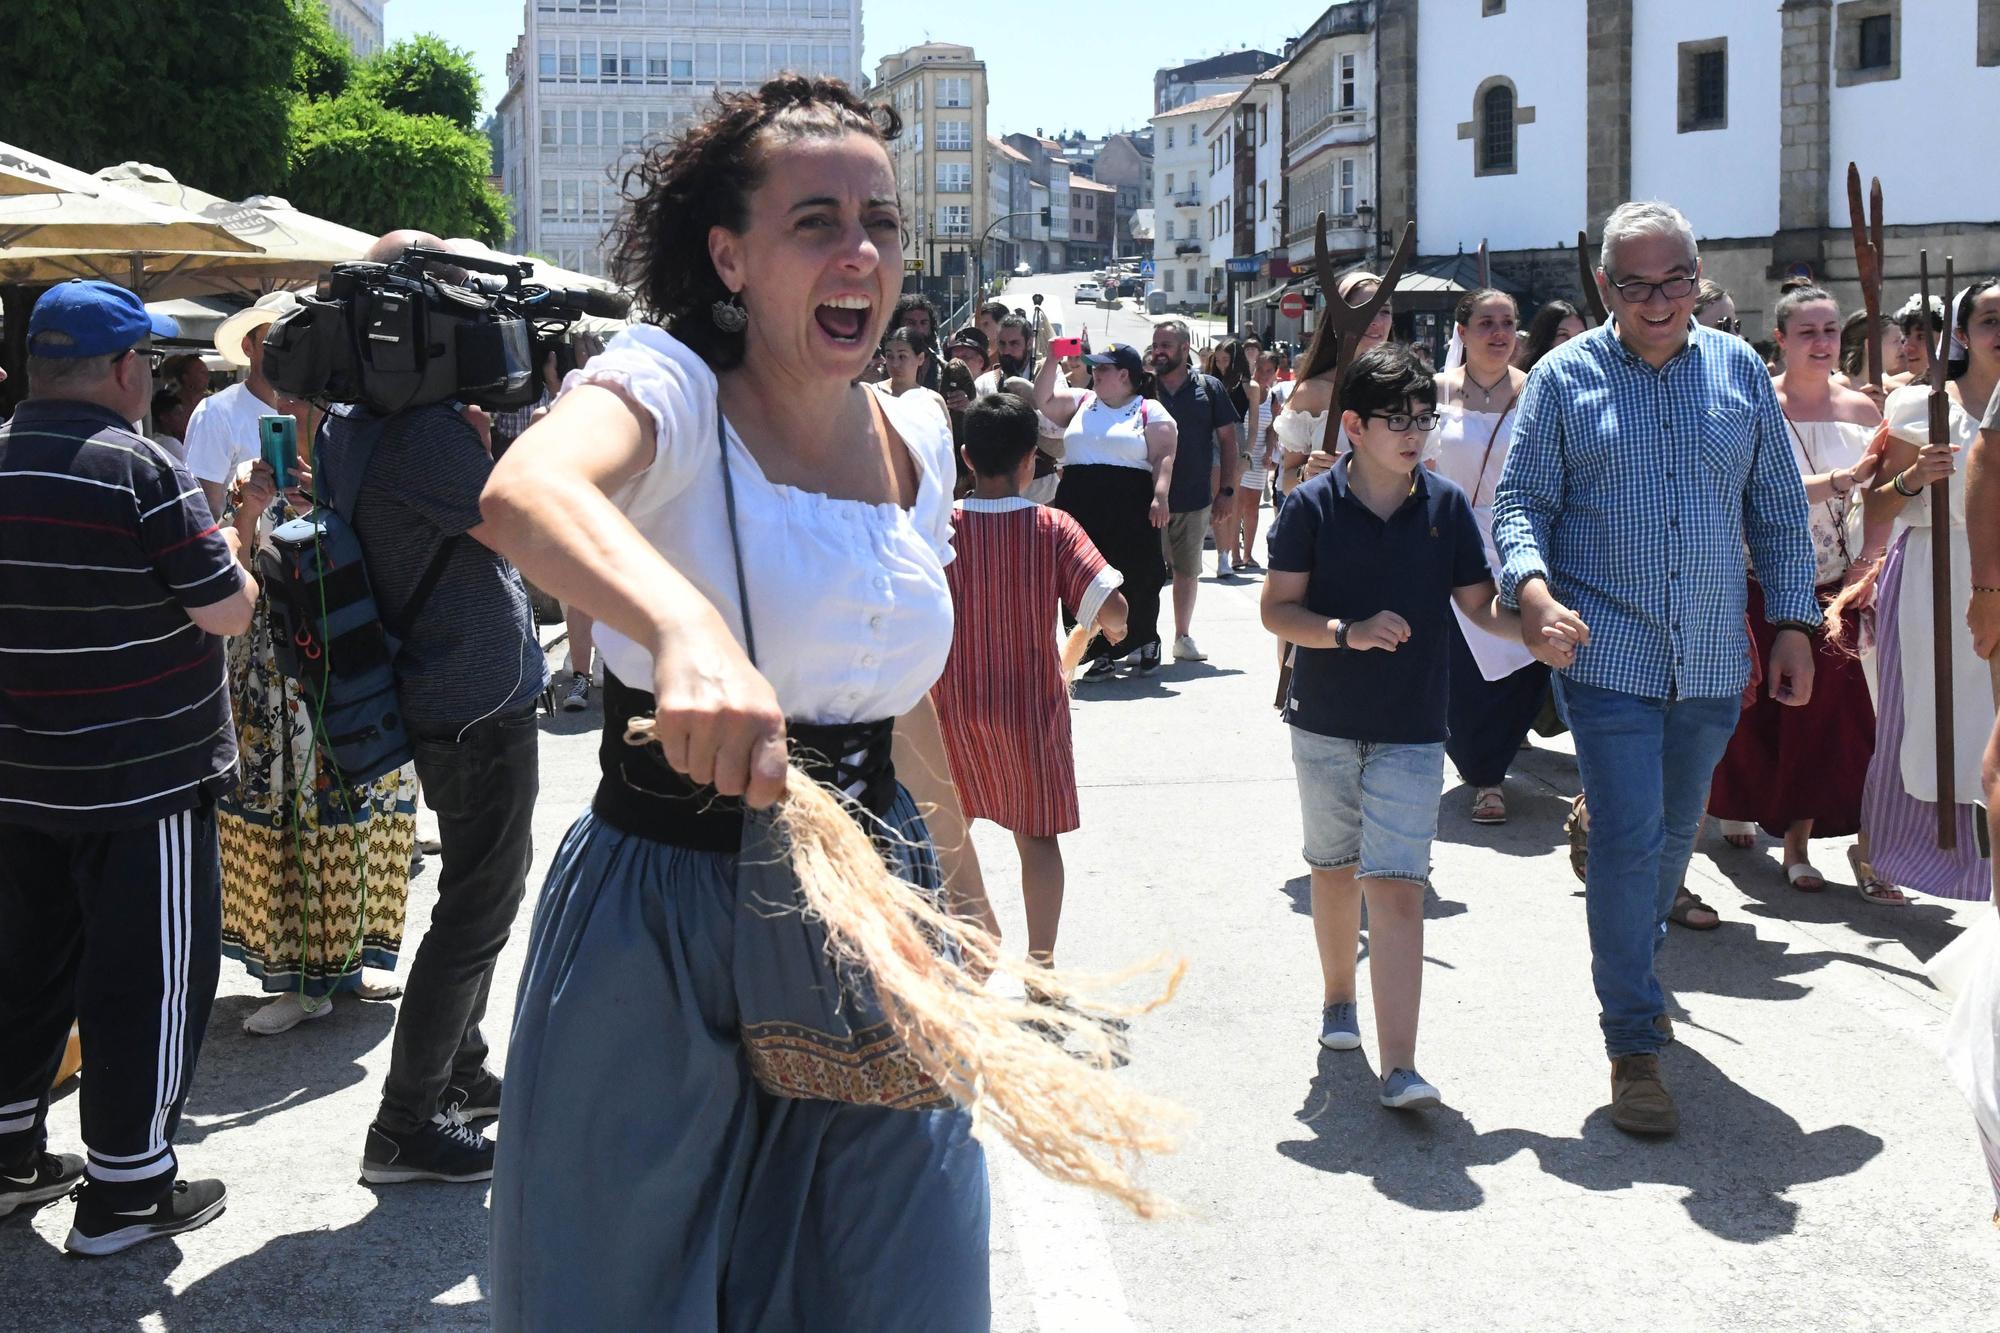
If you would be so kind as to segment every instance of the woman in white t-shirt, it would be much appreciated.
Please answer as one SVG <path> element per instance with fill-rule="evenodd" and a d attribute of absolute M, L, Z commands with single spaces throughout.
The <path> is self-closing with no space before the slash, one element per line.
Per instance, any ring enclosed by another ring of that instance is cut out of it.
<path fill-rule="evenodd" d="M 481 503 L 491 541 L 540 586 L 595 615 L 606 672 L 603 780 L 555 858 L 541 899 L 511 1042 L 493 1188 L 493 1311 L 496 1328 L 983 1330 L 989 1321 L 986 1164 L 965 1111 L 856 1105 L 832 1082 L 899 1073 L 865 1056 L 859 1074 L 819 1058 L 818 1030 L 765 1031 L 773 994 L 822 977 L 813 956 L 776 957 L 777 914 L 751 911 L 736 880 L 756 809 L 782 795 L 789 740 L 822 779 L 842 787 L 900 836 L 888 856 L 906 879 L 948 892 L 956 911 L 992 925 L 929 695 L 951 646 L 952 437 L 937 397 L 858 385 L 898 296 L 902 221 L 885 141 L 897 119 L 833 82 L 786 76 L 719 102 L 711 117 L 646 156 L 620 234 L 620 260 L 654 321 L 621 333 L 499 463 Z M 752 1052 L 809 1066 L 836 1101 L 773 1095 L 752 1075 Z M 651 716 L 661 748 L 625 745 L 626 720 Z"/>
<path fill-rule="evenodd" d="M 1075 517 L 1104 558 L 1121 573 L 1129 610 L 1126 637 L 1114 643 L 1095 635 L 1086 652 L 1083 681 L 1101 681 L 1112 674 L 1118 661 L 1133 655 L 1141 672 L 1156 669 L 1160 661 L 1159 604 L 1165 577 L 1160 534 L 1168 520 L 1168 492 L 1177 440 L 1176 422 L 1160 402 L 1145 396 L 1150 383 L 1141 353 L 1129 345 L 1116 343 L 1086 359 L 1095 387 L 1084 391 L 1058 383 L 1056 362 L 1044 360 L 1035 379 L 1036 406 L 1048 420 L 1063 428 L 1063 469 L 1053 505 Z"/>

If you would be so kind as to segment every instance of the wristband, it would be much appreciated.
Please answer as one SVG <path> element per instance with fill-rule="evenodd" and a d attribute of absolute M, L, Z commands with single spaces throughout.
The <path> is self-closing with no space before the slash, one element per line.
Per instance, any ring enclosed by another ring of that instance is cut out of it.
<path fill-rule="evenodd" d="M 1829 474 L 1829 481 L 1833 486 L 1835 498 L 1844 498 L 1854 490 L 1855 484 L 1851 471 L 1848 471 L 1848 484 L 1843 490 L 1833 479 L 1839 476 L 1839 472 Z"/>
<path fill-rule="evenodd" d="M 1896 493 L 1907 498 L 1916 498 L 1923 493 L 1921 489 L 1906 489 L 1906 472 L 1899 472 L 1892 480 L 1892 487 Z"/>
<path fill-rule="evenodd" d="M 1973 594 L 1980 594 L 1991 595 L 2000 594 L 2000 586 L 1989 586 L 1973 585 L 1972 590 Z"/>
<path fill-rule="evenodd" d="M 1776 633 L 1788 630 L 1794 630 L 1803 634 L 1810 639 L 1816 635 L 1819 627 L 1804 621 L 1788 619 L 1773 622 Z"/>
<path fill-rule="evenodd" d="M 1348 638 L 1349 634 L 1349 623 L 1344 620 L 1336 620 L 1335 625 L 1335 649 L 1340 650 L 1345 650 L 1349 648 Z"/>

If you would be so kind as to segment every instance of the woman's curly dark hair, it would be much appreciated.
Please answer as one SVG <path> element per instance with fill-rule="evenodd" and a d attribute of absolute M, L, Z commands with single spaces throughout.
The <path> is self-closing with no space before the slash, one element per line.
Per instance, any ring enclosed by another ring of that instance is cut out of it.
<path fill-rule="evenodd" d="M 732 368 L 743 359 L 744 335 L 718 330 L 711 317 L 711 306 L 731 296 L 715 270 L 707 249 L 710 229 L 719 225 L 740 232 L 748 225 L 748 198 L 763 182 L 763 156 L 770 139 L 833 137 L 856 132 L 886 144 L 901 133 L 901 118 L 892 107 L 868 104 L 842 81 L 789 74 L 770 79 L 753 92 L 718 95 L 712 113 L 698 124 L 649 148 L 623 180 L 626 208 L 615 232 L 614 271 L 635 292 L 644 316 L 668 329 L 718 371 Z"/>

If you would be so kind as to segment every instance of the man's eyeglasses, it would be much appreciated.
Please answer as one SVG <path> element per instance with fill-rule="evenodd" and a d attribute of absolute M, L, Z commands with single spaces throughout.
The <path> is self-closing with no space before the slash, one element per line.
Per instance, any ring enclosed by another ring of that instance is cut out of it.
<path fill-rule="evenodd" d="M 1676 276 L 1657 283 L 1634 280 L 1612 283 L 1622 300 L 1631 304 L 1641 304 L 1651 299 L 1652 295 L 1657 292 L 1669 300 L 1683 300 L 1695 290 L 1697 279 L 1690 276 Z"/>
<path fill-rule="evenodd" d="M 1375 419 L 1383 421 L 1392 432 L 1406 432 L 1412 429 L 1428 432 L 1437 426 L 1440 418 L 1436 410 L 1417 414 L 1399 413 L 1390 414 L 1366 413 L 1359 414 L 1363 420 Z"/>
<path fill-rule="evenodd" d="M 150 343 L 136 345 L 129 349 L 130 353 L 145 357 L 152 373 L 156 374 L 160 372 L 168 358 L 168 352 Z"/>

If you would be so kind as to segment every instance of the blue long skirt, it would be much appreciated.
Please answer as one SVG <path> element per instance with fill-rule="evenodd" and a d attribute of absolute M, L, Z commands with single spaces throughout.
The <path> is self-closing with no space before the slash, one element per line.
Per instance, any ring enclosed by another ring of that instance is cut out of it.
<path fill-rule="evenodd" d="M 984 1156 L 962 1111 L 908 1112 L 769 1096 L 756 1084 L 740 1041 L 732 965 L 735 855 L 695 852 L 624 834 L 586 812 L 564 837 L 540 899 L 509 1052 L 492 1195 L 493 1243 L 489 1294 L 497 1330 L 654 1329 L 683 1333 L 981 1333 L 989 1327 L 988 1190 Z M 930 838 L 907 792 L 901 792 L 887 820 L 920 846 Z"/>

